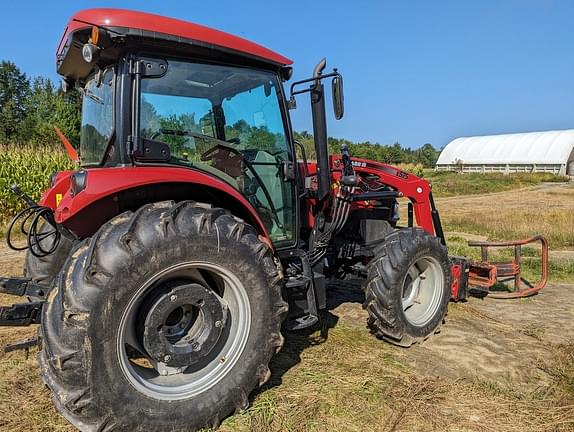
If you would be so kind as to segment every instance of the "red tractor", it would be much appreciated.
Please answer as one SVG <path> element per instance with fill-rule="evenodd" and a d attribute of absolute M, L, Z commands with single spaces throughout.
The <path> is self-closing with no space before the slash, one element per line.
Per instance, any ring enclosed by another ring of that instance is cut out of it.
<path fill-rule="evenodd" d="M 292 77 L 291 60 L 251 42 L 207 27 L 145 13 L 108 9 L 80 11 L 70 19 L 57 50 L 57 69 L 67 87 L 75 87 L 83 93 L 80 148 L 81 169 L 56 173 L 38 204 L 15 186 L 14 190 L 30 205 L 13 221 L 28 237 L 24 278 L 2 278 L 1 291 L 30 296 L 31 302 L 0 308 L 0 325 L 39 324 L 39 361 L 42 378 L 52 392 L 56 409 L 81 431 L 187 431 L 216 425 L 225 417 L 248 406 L 250 392 L 270 379 L 269 361 L 283 347 L 282 329 L 293 331 L 316 325 L 326 305 L 327 279 L 362 277 L 369 328 L 378 338 L 406 347 L 435 333 L 445 318 L 449 299 L 466 297 L 468 262 L 449 258 L 429 182 L 391 166 L 351 157 L 346 147 L 337 155 L 328 155 L 324 81 L 330 78 L 335 118 L 343 117 L 342 77 L 336 69 L 325 74 L 325 59 L 317 65 L 311 78 L 291 84 L 288 96 L 282 85 Z M 298 160 L 288 110 L 296 108 L 295 97 L 306 92 L 310 96 L 316 161 Z M 399 225 L 399 198 L 408 198 L 406 226 Z"/>

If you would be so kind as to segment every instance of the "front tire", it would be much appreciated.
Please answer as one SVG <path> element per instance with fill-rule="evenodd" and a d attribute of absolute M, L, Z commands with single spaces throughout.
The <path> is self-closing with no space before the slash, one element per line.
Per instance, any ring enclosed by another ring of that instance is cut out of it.
<path fill-rule="evenodd" d="M 282 277 L 268 246 L 259 239 L 254 229 L 220 209 L 188 202 L 163 202 L 144 206 L 135 213 L 125 213 L 105 224 L 91 240 L 86 241 L 73 252 L 46 303 L 42 323 L 43 348 L 39 355 L 42 377 L 52 391 L 56 408 L 81 431 L 187 431 L 216 426 L 225 416 L 248 407 L 248 394 L 271 377 L 267 364 L 283 343 L 280 328 L 288 308 L 281 296 Z"/>
<path fill-rule="evenodd" d="M 400 346 L 407 347 L 430 336 L 438 331 L 446 315 L 450 296 L 451 270 L 447 250 L 438 238 L 427 233 L 419 228 L 406 228 L 390 233 L 375 250 L 375 256 L 367 266 L 368 276 L 363 287 L 366 299 L 363 307 L 369 312 L 368 326 L 377 337 Z"/>

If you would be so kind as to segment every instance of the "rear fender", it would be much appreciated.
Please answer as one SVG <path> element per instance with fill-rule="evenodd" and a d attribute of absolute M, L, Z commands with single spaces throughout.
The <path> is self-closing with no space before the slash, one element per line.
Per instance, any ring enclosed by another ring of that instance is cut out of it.
<path fill-rule="evenodd" d="M 168 167 L 120 167 L 116 168 L 98 168 L 86 169 L 87 174 L 86 187 L 72 197 L 70 176 L 73 172 L 64 173 L 58 177 L 53 187 L 44 193 L 40 204 L 54 209 L 55 221 L 64 225 L 81 237 L 91 236 L 102 224 L 116 215 L 128 210 L 132 211 L 148 203 L 166 200 L 191 200 L 208 203 L 224 208 L 254 226 L 260 235 L 269 240 L 269 234 L 257 212 L 240 192 L 229 184 L 213 176 L 193 169 Z"/>

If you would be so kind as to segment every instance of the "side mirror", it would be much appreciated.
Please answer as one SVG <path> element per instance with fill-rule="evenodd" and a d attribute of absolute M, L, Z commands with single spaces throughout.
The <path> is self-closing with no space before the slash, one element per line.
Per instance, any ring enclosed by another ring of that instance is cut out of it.
<path fill-rule="evenodd" d="M 339 73 L 332 79 L 332 95 L 334 114 L 336 119 L 339 120 L 343 117 L 344 113 L 344 105 L 343 84 L 342 77 Z"/>

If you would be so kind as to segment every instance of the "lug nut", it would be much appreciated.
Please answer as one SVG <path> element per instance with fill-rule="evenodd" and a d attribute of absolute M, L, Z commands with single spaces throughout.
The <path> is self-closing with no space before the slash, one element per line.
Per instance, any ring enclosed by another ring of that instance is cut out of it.
<path fill-rule="evenodd" d="M 171 360 L 171 356 L 169 355 L 165 355 L 164 358 L 164 362 L 169 362 Z"/>
<path fill-rule="evenodd" d="M 175 301 L 177 300 L 177 295 L 174 294 L 170 296 L 170 301 L 174 302 Z"/>
<path fill-rule="evenodd" d="M 221 323 L 222 325 L 221 321 L 217 320 L 217 322 L 216 320 L 214 324 L 217 328 L 221 327 Z"/>
<path fill-rule="evenodd" d="M 199 351 L 200 349 L 200 344 L 196 342 L 192 344 L 192 349 L 195 351 Z"/>

